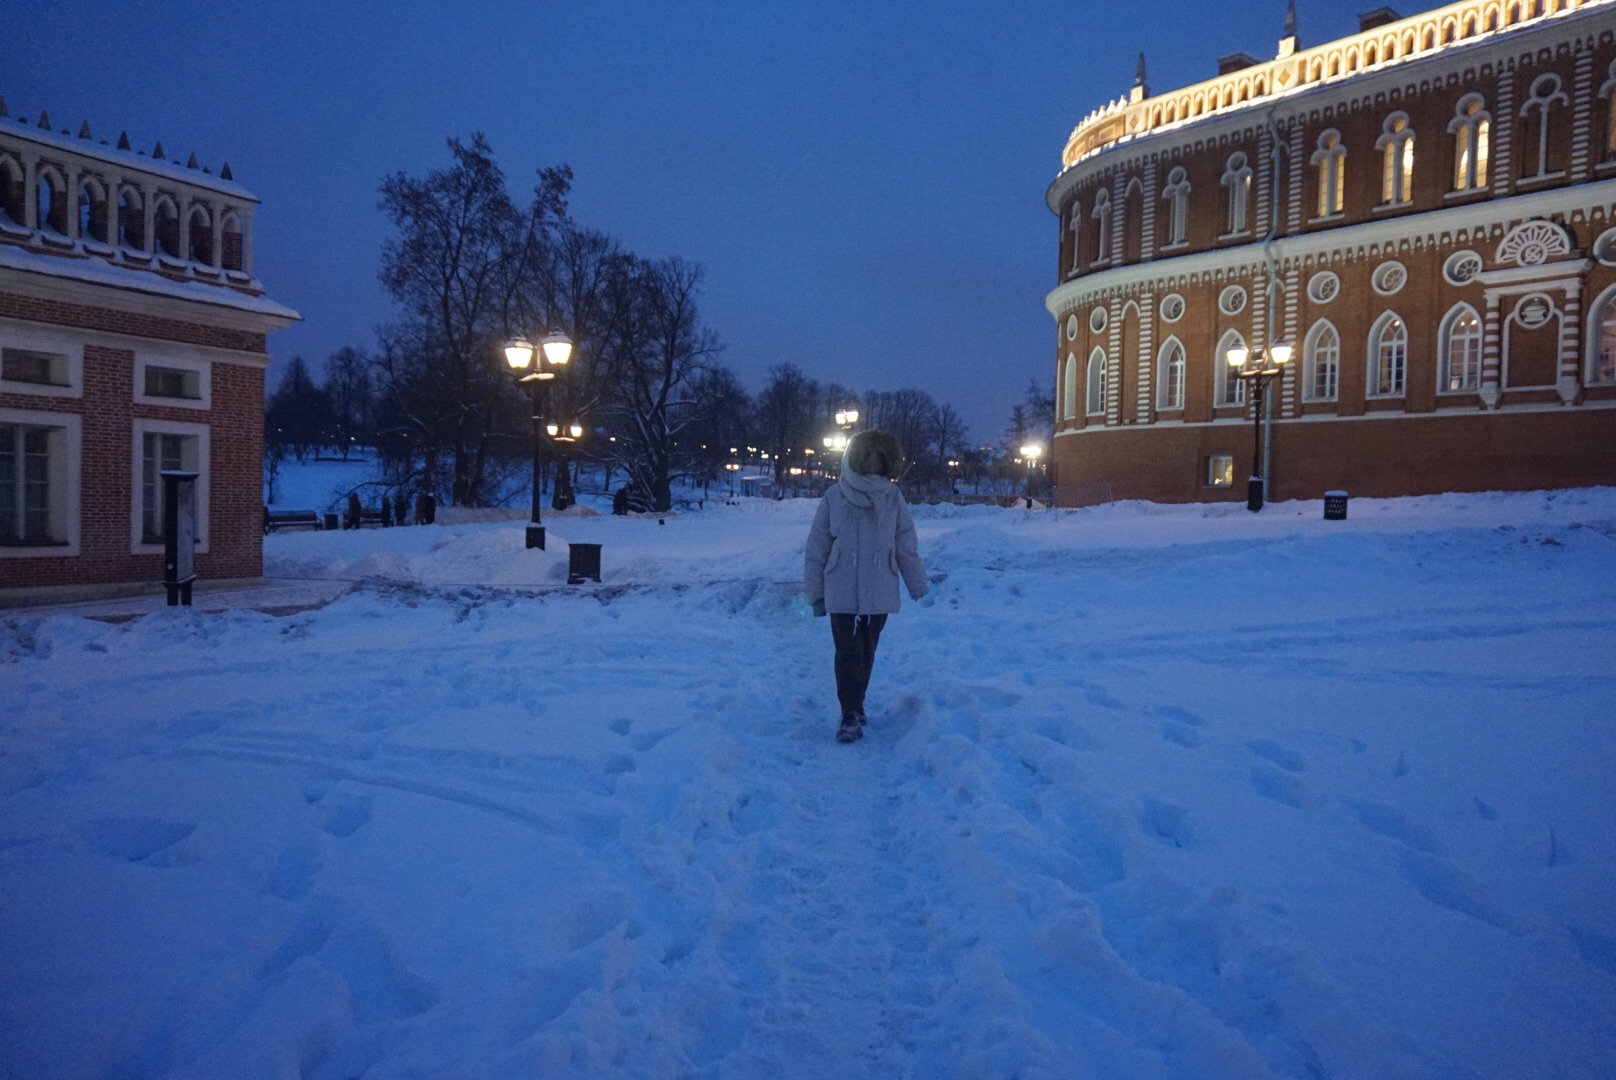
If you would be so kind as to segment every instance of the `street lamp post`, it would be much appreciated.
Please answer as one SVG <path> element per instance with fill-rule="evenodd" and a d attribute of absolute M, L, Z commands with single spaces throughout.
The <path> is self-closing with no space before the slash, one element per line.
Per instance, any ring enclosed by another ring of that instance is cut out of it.
<path fill-rule="evenodd" d="M 545 549 L 545 533 L 541 514 L 542 492 L 541 478 L 544 414 L 549 383 L 555 379 L 557 372 L 544 370 L 546 363 L 555 368 L 564 367 L 570 360 L 573 344 L 570 338 L 559 330 L 551 330 L 542 337 L 537 348 L 524 337 L 514 338 L 504 346 L 503 351 L 509 368 L 519 383 L 525 385 L 529 392 L 532 416 L 531 423 L 532 484 L 530 521 L 526 529 L 525 545 L 527 549 Z"/>
<path fill-rule="evenodd" d="M 1281 374 L 1292 355 L 1292 346 L 1284 339 L 1278 339 L 1267 349 L 1249 349 L 1241 345 L 1228 350 L 1227 359 L 1236 376 L 1249 382 L 1253 389 L 1254 447 L 1253 463 L 1248 483 L 1248 511 L 1257 512 L 1263 508 L 1267 495 L 1267 478 L 1263 450 L 1264 423 L 1268 386 L 1273 378 Z"/>
<path fill-rule="evenodd" d="M 1043 448 L 1039 443 L 1028 443 L 1020 447 L 1020 452 L 1027 465 L 1026 504 L 1029 510 L 1032 505 L 1032 479 L 1037 460 L 1042 456 Z"/>

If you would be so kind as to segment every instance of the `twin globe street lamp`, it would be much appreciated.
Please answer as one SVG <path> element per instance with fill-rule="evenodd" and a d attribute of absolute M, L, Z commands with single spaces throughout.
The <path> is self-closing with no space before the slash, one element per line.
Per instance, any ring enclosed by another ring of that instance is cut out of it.
<path fill-rule="evenodd" d="M 1043 453 L 1043 447 L 1037 443 L 1023 444 L 1019 449 L 1022 458 L 1027 464 L 1027 479 L 1025 495 L 1027 508 L 1031 510 L 1033 497 L 1032 489 L 1033 485 L 1033 475 L 1037 461 Z"/>
<path fill-rule="evenodd" d="M 1268 384 L 1281 373 L 1292 357 L 1292 345 L 1282 338 L 1275 341 L 1269 349 L 1250 349 L 1241 344 L 1228 350 L 1227 361 L 1237 378 L 1249 381 L 1253 388 L 1254 452 L 1252 468 L 1248 483 L 1248 511 L 1260 512 L 1265 502 L 1268 468 L 1264 453 L 1264 429 Z"/>
<path fill-rule="evenodd" d="M 519 336 L 506 343 L 503 350 L 508 367 L 519 383 L 528 387 L 532 410 L 532 484 L 530 521 L 526 529 L 525 547 L 545 550 L 545 534 L 541 514 L 542 493 L 541 482 L 542 436 L 547 433 L 551 438 L 574 441 L 582 435 L 582 427 L 575 423 L 565 427 L 553 421 L 545 421 L 544 414 L 549 383 L 556 378 L 557 370 L 545 370 L 546 363 L 556 369 L 564 368 L 571 358 L 573 343 L 567 335 L 559 330 L 551 330 L 540 338 L 537 348 L 524 337 Z"/>

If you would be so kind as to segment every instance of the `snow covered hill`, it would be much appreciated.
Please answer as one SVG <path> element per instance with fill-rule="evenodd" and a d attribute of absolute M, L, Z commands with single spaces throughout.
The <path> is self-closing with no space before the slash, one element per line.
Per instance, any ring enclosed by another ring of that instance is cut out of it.
<path fill-rule="evenodd" d="M 565 548 L 524 552 L 519 523 L 274 536 L 266 547 L 270 574 L 364 580 L 329 607 L 292 617 L 169 611 L 123 624 L 12 615 L 0 632 L 0 1077 L 612 1077 L 1595 1078 L 1616 1074 L 1616 490 L 1354 502 L 1348 523 L 1321 522 L 1318 502 L 1244 509 L 1121 505 L 1067 513 L 938 508 L 916 511 L 934 593 L 891 621 L 872 685 L 869 737 L 837 746 L 829 635 L 794 585 L 812 502 L 750 503 L 667 519 L 556 518 L 551 537 L 604 544 L 605 583 L 565 588 Z"/>

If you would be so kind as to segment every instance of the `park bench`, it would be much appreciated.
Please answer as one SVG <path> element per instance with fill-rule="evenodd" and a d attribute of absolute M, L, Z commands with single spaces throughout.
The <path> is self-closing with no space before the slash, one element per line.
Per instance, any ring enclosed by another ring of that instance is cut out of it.
<path fill-rule="evenodd" d="M 283 529 L 305 528 L 319 530 L 323 527 L 319 516 L 314 510 L 293 510 L 271 511 L 266 510 L 264 520 L 264 533 L 268 534 Z"/>
<path fill-rule="evenodd" d="M 352 528 L 361 528 L 369 526 L 378 527 L 391 527 L 394 523 L 384 511 L 378 508 L 360 508 L 357 523 L 350 521 L 347 527 Z"/>

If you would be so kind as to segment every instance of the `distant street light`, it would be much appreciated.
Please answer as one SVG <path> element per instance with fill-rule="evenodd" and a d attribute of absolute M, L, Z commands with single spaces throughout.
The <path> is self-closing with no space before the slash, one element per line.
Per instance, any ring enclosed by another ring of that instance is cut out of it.
<path fill-rule="evenodd" d="M 1020 453 L 1027 465 L 1027 482 L 1025 496 L 1028 510 L 1032 507 L 1032 478 L 1036 463 L 1043 453 L 1043 447 L 1037 443 L 1028 443 L 1020 447 Z"/>
<path fill-rule="evenodd" d="M 840 427 L 844 429 L 850 428 L 857 423 L 860 415 L 856 408 L 847 408 L 849 409 L 840 410 L 835 413 L 835 423 Z"/>
<path fill-rule="evenodd" d="M 1278 339 L 1268 350 L 1247 348 L 1243 345 L 1228 349 L 1227 361 L 1237 378 L 1249 381 L 1253 388 L 1254 452 L 1252 468 L 1248 483 L 1248 510 L 1255 512 L 1261 511 L 1267 496 L 1267 470 L 1264 458 L 1264 424 L 1268 384 L 1281 373 L 1292 357 L 1292 347 L 1286 339 Z"/>
<path fill-rule="evenodd" d="M 545 535 L 541 514 L 542 493 L 541 480 L 542 438 L 541 430 L 549 383 L 556 378 L 557 372 L 545 370 L 546 363 L 555 368 L 563 368 L 570 360 L 573 344 L 570 338 L 559 330 L 551 330 L 541 337 L 537 349 L 527 338 L 519 336 L 506 343 L 503 350 L 508 367 L 519 383 L 525 385 L 529 390 L 532 418 L 532 484 L 530 521 L 526 530 L 525 547 L 545 549 Z"/>
<path fill-rule="evenodd" d="M 733 500 L 734 494 L 734 481 L 735 473 L 741 469 L 741 464 L 734 462 L 729 462 L 724 465 L 729 475 L 729 495 Z"/>

